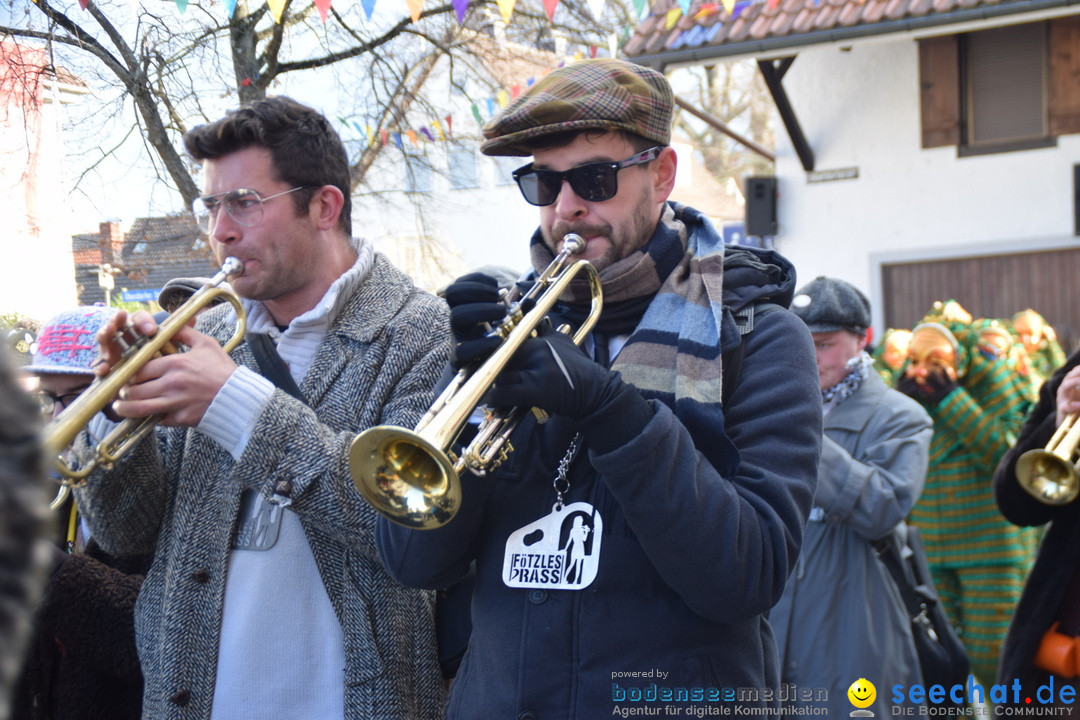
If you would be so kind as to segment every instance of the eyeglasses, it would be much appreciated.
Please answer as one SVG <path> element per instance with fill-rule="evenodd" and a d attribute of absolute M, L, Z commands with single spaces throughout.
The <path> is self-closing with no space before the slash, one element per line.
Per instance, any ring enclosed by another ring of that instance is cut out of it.
<path fill-rule="evenodd" d="M 66 393 L 58 395 L 44 389 L 39 389 L 35 394 L 42 412 L 44 416 L 51 417 L 56 411 L 58 406 L 61 411 L 65 409 L 87 389 L 88 385 Z"/>
<path fill-rule="evenodd" d="M 589 202 L 599 202 L 611 199 L 618 192 L 617 173 L 621 169 L 653 161 L 664 148 L 657 146 L 618 162 L 596 162 L 583 164 L 562 172 L 534 168 L 532 163 L 515 170 L 512 175 L 526 201 L 535 206 L 548 206 L 555 202 L 561 190 L 563 182 L 568 182 L 577 196 Z"/>
<path fill-rule="evenodd" d="M 193 201 L 192 210 L 199 229 L 206 234 L 212 233 L 216 225 L 219 210 L 223 207 L 229 216 L 240 225 L 246 227 L 254 227 L 263 220 L 263 204 L 271 200 L 311 186 L 302 185 L 264 198 L 258 191 L 248 188 L 243 188 L 223 193 L 199 197 Z"/>

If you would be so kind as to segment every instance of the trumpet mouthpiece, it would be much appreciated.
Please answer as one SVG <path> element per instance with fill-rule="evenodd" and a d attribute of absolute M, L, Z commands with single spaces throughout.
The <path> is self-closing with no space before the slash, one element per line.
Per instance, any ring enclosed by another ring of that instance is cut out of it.
<path fill-rule="evenodd" d="M 242 274 L 244 270 L 244 265 L 240 260 L 234 257 L 227 257 L 223 263 L 221 269 L 228 276 L 237 276 Z"/>
<path fill-rule="evenodd" d="M 562 248 L 573 256 L 579 254 L 585 250 L 587 243 L 581 236 L 575 233 L 568 233 L 564 236 Z"/>

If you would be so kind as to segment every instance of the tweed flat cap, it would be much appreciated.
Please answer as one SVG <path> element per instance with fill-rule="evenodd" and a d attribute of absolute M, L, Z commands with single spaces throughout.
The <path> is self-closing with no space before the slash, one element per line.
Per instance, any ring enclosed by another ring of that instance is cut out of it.
<path fill-rule="evenodd" d="M 871 325 L 871 314 L 870 305 L 865 295 L 852 285 L 842 280 L 819 276 L 798 291 L 792 301 L 791 309 L 807 326 L 812 333 L 821 333 L 845 330 L 861 335 Z"/>
<path fill-rule="evenodd" d="M 617 59 L 603 58 L 578 61 L 554 71 L 533 85 L 483 128 L 484 141 L 480 148 L 484 154 L 494 156 L 527 156 L 531 154 L 530 141 L 541 136 L 567 131 L 597 129 L 626 131 L 663 145 L 669 144 L 674 100 L 672 89 L 663 74 L 649 68 Z"/>

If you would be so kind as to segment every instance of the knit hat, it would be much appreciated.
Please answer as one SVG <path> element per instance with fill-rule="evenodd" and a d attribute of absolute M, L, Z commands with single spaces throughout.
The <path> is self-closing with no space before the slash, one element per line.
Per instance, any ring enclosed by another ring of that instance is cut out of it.
<path fill-rule="evenodd" d="M 28 372 L 41 374 L 48 373 L 93 375 L 91 367 L 98 357 L 97 331 L 114 315 L 114 308 L 99 306 L 82 306 L 59 314 L 51 319 L 43 326 L 33 350 L 33 362 L 24 368 Z"/>
<path fill-rule="evenodd" d="M 559 132 L 594 129 L 630 132 L 661 145 L 669 145 L 674 101 L 672 89 L 664 75 L 652 69 L 622 60 L 602 58 L 579 61 L 555 70 L 535 83 L 483 128 L 484 141 L 480 152 L 492 156 L 527 156 L 531 154 L 530 140 Z"/>
<path fill-rule="evenodd" d="M 190 298 L 194 293 L 210 282 L 211 278 L 192 277 L 188 278 L 175 278 L 167 282 L 160 291 L 157 300 L 162 309 L 170 313 L 174 311 Z M 231 287 L 226 281 L 218 286 L 231 292 Z M 210 304 L 211 307 L 225 300 L 220 296 Z"/>
<path fill-rule="evenodd" d="M 869 301 L 856 287 L 842 280 L 819 276 L 798 291 L 792 301 L 791 309 L 807 326 L 812 333 L 822 333 L 844 330 L 862 335 L 871 324 L 871 314 Z"/>

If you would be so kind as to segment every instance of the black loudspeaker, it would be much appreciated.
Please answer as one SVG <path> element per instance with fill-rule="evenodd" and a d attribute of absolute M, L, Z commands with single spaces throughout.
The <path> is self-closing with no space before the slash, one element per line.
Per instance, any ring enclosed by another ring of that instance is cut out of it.
<path fill-rule="evenodd" d="M 767 177 L 747 177 L 746 182 L 746 206 L 745 231 L 748 236 L 764 237 L 777 235 L 777 181 L 775 177 Z"/>

